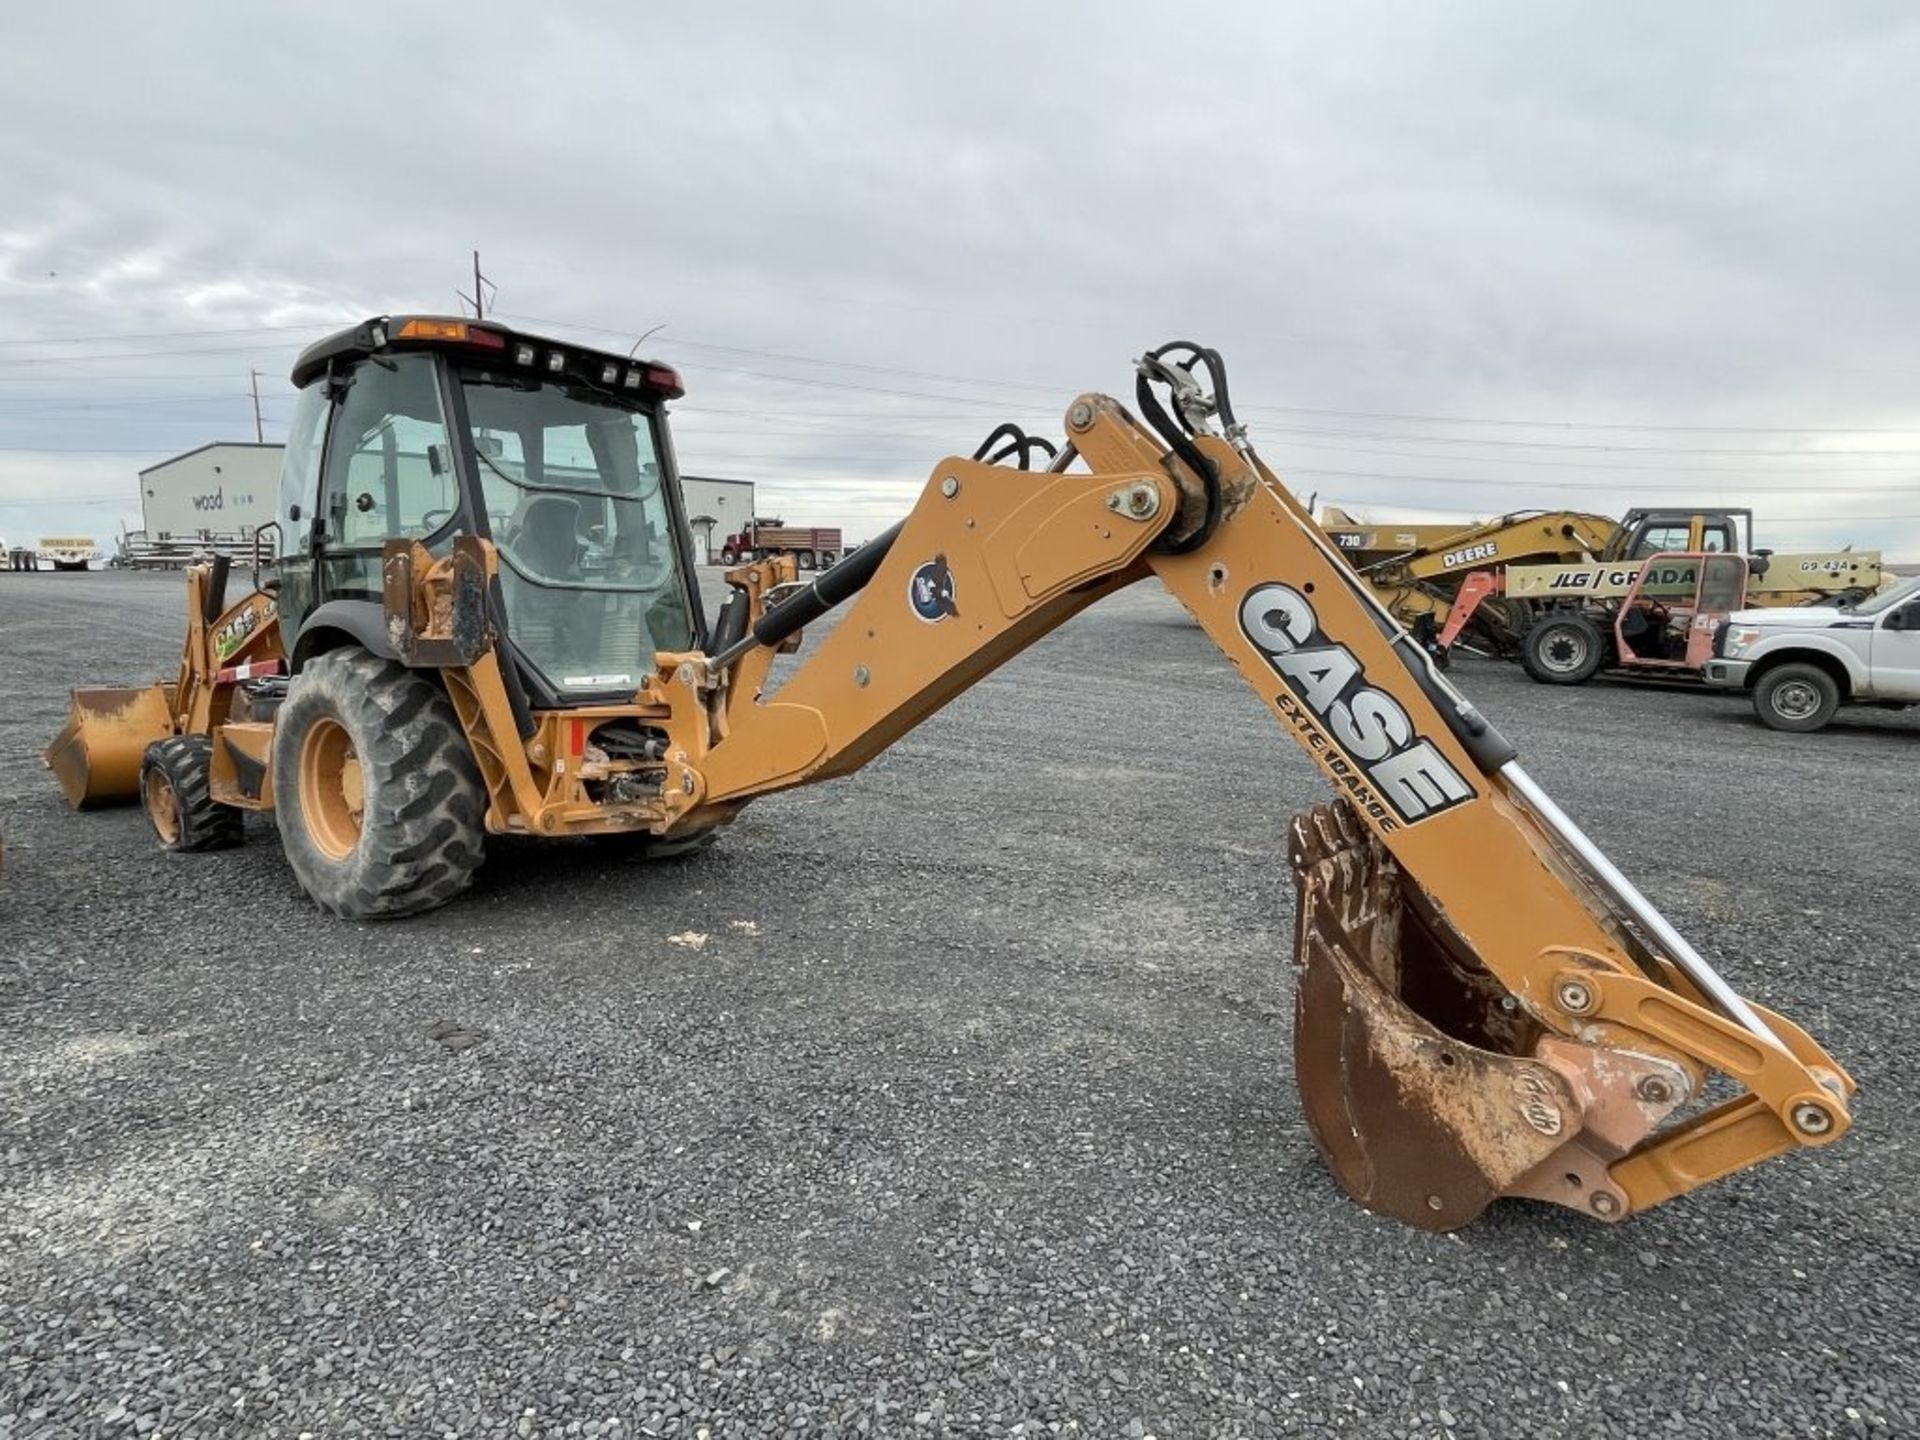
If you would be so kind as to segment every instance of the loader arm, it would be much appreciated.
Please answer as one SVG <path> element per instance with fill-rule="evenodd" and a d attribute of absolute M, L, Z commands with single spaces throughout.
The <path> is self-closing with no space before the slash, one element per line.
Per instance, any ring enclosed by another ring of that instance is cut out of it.
<path fill-rule="evenodd" d="M 1802 1030 L 1743 1001 L 1529 778 L 1506 742 L 1441 676 L 1243 437 L 1213 354 L 1214 396 L 1163 350 L 1142 361 L 1144 379 L 1171 389 L 1176 422 L 1143 380 L 1139 398 L 1151 429 L 1111 397 L 1083 394 L 1067 411 L 1068 450 L 1044 473 L 956 457 L 937 464 L 910 515 L 888 535 L 771 610 L 762 603 L 781 562 L 746 568 L 730 577 L 756 597 L 751 630 L 721 654 L 662 654 L 652 693 L 668 710 L 664 834 L 698 830 L 760 795 L 852 771 L 974 683 L 1091 603 L 1152 575 L 1182 602 L 1331 783 L 1339 799 L 1295 821 L 1288 850 L 1299 890 L 1295 1059 L 1308 1121 L 1338 1181 L 1361 1203 L 1428 1229 L 1463 1225 L 1500 1195 L 1534 1196 L 1616 1220 L 1789 1148 L 1829 1143 L 1846 1130 L 1851 1079 Z M 775 691 L 766 689 L 774 648 L 856 588 L 841 622 Z M 1708 1070 L 1731 1076 L 1746 1093 L 1711 1110 L 1699 1106 Z M 1205 745 L 1204 736 L 1167 736 L 1168 747 Z"/>

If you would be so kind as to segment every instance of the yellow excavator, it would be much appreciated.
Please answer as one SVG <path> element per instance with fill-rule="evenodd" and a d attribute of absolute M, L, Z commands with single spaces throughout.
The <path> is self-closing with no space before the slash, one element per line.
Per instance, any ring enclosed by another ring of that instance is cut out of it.
<path fill-rule="evenodd" d="M 1096 392 L 1069 403 L 1062 445 L 1003 426 L 969 457 L 939 460 L 907 517 L 851 556 L 802 584 L 790 555 L 733 568 L 717 615 L 703 614 L 665 416 L 683 387 L 671 368 L 474 321 L 394 316 L 367 320 L 303 351 L 273 554 L 250 592 L 229 604 L 224 561 L 189 570 L 187 640 L 178 676 L 147 687 L 79 691 L 46 760 L 76 807 L 140 798 L 162 845 L 192 851 L 239 843 L 243 812 L 271 812 L 292 873 L 319 907 L 352 919 L 404 916 L 446 903 L 468 887 L 490 835 L 629 835 L 662 852 L 703 846 L 754 798 L 850 772 L 1071 616 L 1122 588 L 1155 577 L 1182 602 L 1332 785 L 1336 799 L 1295 819 L 1286 843 L 1297 889 L 1295 1066 L 1311 1130 L 1338 1183 L 1360 1204 L 1429 1230 L 1465 1225 L 1499 1196 L 1533 1197 L 1614 1222 L 1788 1150 L 1830 1144 L 1847 1131 L 1852 1080 L 1804 1030 L 1735 991 L 1531 778 L 1507 741 L 1440 674 L 1255 451 L 1233 414 L 1218 353 L 1176 342 L 1138 361 L 1134 409 Z M 773 666 L 807 625 L 844 604 L 841 622 L 776 683 Z"/>

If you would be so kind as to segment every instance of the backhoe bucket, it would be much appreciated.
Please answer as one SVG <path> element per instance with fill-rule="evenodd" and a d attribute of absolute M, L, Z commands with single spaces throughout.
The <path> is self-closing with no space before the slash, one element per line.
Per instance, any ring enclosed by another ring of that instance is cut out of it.
<path fill-rule="evenodd" d="M 45 763 L 53 771 L 70 804 L 77 810 L 133 801 L 138 797 L 141 762 L 149 744 L 173 734 L 167 686 L 158 683 L 145 687 L 102 688 L 72 691 L 68 721 L 42 755 Z"/>
<path fill-rule="evenodd" d="M 1448 1230 L 1467 1224 L 1503 1193 L 1527 1189 L 1520 1182 L 1578 1131 L 1580 1107 L 1566 1078 L 1528 1054 L 1543 1031 L 1452 933 L 1343 802 L 1295 817 L 1291 853 L 1298 887 L 1296 1073 L 1306 1119 L 1338 1184 L 1363 1206 L 1427 1230 Z"/>

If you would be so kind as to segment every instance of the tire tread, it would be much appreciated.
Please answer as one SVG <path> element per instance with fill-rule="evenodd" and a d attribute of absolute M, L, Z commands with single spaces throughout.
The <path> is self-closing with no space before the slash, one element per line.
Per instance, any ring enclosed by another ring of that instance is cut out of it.
<path fill-rule="evenodd" d="M 351 647 L 323 654 L 307 665 L 282 711 L 281 733 L 277 734 L 276 788 L 283 839 L 300 884 L 321 908 L 347 919 L 399 918 L 440 907 L 467 889 L 484 855 L 484 787 L 449 699 L 434 679 Z M 352 732 L 367 785 L 361 844 L 345 862 L 330 862 L 309 844 L 296 804 L 289 804 L 285 786 L 297 785 L 298 730 L 314 707 L 323 707 Z"/>
<path fill-rule="evenodd" d="M 200 852 L 235 847 L 244 843 L 244 814 L 239 809 L 217 802 L 211 795 L 210 776 L 212 749 L 209 736 L 192 734 L 171 737 L 152 743 L 144 753 L 141 770 L 143 807 L 146 775 L 155 768 L 163 774 L 173 792 L 178 813 L 179 837 L 175 843 L 161 842 L 166 848 L 180 852 Z"/>

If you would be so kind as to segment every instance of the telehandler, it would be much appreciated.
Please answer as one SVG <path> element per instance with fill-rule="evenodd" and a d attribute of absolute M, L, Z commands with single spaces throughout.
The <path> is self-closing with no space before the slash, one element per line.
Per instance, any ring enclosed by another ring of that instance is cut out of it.
<path fill-rule="evenodd" d="M 1529 777 L 1508 743 L 1439 673 L 1256 453 L 1233 414 L 1218 354 L 1180 342 L 1137 363 L 1136 413 L 1101 393 L 1071 401 L 1063 446 L 1002 426 L 970 457 L 940 460 L 907 518 L 805 585 L 787 555 L 739 567 L 711 624 L 701 609 L 665 419 L 683 390 L 673 369 L 477 322 L 400 316 L 373 319 L 310 346 L 292 370 L 299 395 L 279 502 L 282 540 L 253 592 L 228 605 L 221 561 L 188 572 L 188 636 L 178 677 L 144 688 L 81 691 L 46 759 L 77 807 L 141 796 L 162 844 L 184 851 L 238 843 L 243 811 L 271 811 L 298 883 L 326 911 L 367 920 L 440 906 L 468 886 L 489 834 L 633 835 L 661 850 L 701 845 L 753 798 L 854 770 L 1008 659 L 1102 597 L 1153 576 L 1184 604 L 1336 789 L 1337 799 L 1293 820 L 1288 848 L 1297 890 L 1295 1064 L 1308 1123 L 1338 1183 L 1361 1204 L 1431 1231 L 1463 1226 L 1501 1195 L 1546 1200 L 1613 1222 L 1795 1147 L 1829 1145 L 1848 1129 L 1851 1079 L 1802 1029 L 1738 994 Z M 769 671 L 806 625 L 847 601 L 845 617 L 776 687 Z M 1710 1071 L 1733 1082 L 1709 1101 Z"/>
<path fill-rule="evenodd" d="M 1528 676 L 1541 684 L 1578 685 L 1604 671 L 1674 679 L 1699 679 L 1713 651 L 1713 638 L 1722 621 L 1745 606 L 1770 567 L 1770 557 L 1700 550 L 1657 553 L 1623 563 L 1513 566 L 1467 576 L 1437 639 L 1442 649 L 1450 646 L 1488 596 L 1503 595 L 1541 607 L 1520 642 L 1520 660 Z"/>
<path fill-rule="evenodd" d="M 1554 583 L 1576 587 L 1594 572 L 1617 574 L 1622 568 L 1684 551 L 1754 556 L 1748 599 L 1756 606 L 1789 606 L 1869 596 L 1882 581 L 1879 552 L 1834 551 L 1772 557 L 1771 550 L 1754 550 L 1752 511 L 1697 507 L 1631 508 L 1619 519 L 1573 511 L 1521 511 L 1435 535 L 1435 527 L 1359 527 L 1350 521 L 1329 530 L 1349 559 L 1381 593 L 1386 607 L 1445 666 L 1456 640 L 1493 655 L 1526 659 L 1529 633 L 1563 596 L 1549 587 L 1550 568 L 1568 577 Z M 1404 537 L 1409 543 L 1389 553 L 1379 547 Z M 1523 564 L 1529 569 L 1529 584 L 1514 583 Z"/>

